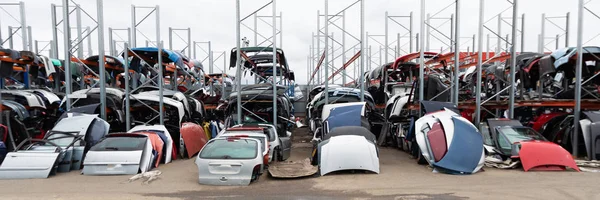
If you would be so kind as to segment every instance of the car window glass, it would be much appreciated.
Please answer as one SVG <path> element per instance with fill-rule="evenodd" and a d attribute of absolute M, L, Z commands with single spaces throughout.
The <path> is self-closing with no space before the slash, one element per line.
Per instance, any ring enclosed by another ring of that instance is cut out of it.
<path fill-rule="evenodd" d="M 256 158 L 257 154 L 257 147 L 258 143 L 256 141 L 247 139 L 241 140 L 221 139 L 223 140 L 213 140 L 206 145 L 199 154 L 199 158 L 204 159 L 252 159 Z"/>
<path fill-rule="evenodd" d="M 146 137 L 108 137 L 103 140 L 91 148 L 92 151 L 124 151 L 143 150 L 144 147 L 147 139 Z"/>
<path fill-rule="evenodd" d="M 481 123 L 480 128 L 481 129 L 479 129 L 482 135 L 484 144 L 492 146 L 493 145 L 492 138 L 491 134 L 489 130 L 489 126 L 487 124 L 483 123 Z"/>

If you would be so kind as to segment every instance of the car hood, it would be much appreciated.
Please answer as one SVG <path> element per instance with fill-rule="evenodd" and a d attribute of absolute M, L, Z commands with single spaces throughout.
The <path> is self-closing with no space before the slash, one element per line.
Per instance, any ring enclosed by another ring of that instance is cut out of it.
<path fill-rule="evenodd" d="M 528 141 L 526 142 L 520 142 L 520 146 L 519 155 L 524 171 L 535 170 L 542 170 L 546 167 L 558 167 L 563 168 L 568 167 L 573 169 L 577 171 L 580 171 L 570 153 L 560 146 L 556 144 L 551 142 L 541 141 Z"/>
<path fill-rule="evenodd" d="M 350 135 L 343 135 L 341 136 L 336 136 L 328 139 L 319 144 L 320 171 L 322 176 L 335 171 L 348 170 L 362 170 L 371 171 L 376 173 L 380 173 L 379 160 L 377 148 L 373 142 L 367 140 L 364 136 Z"/>

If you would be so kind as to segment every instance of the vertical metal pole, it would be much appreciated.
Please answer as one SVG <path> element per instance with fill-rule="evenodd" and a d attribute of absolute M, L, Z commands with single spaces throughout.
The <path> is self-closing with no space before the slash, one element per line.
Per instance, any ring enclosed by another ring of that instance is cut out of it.
<path fill-rule="evenodd" d="M 70 50 L 71 42 L 70 38 L 69 11 L 69 0 L 63 0 L 63 15 L 64 49 L 64 64 L 63 64 L 65 72 L 65 85 L 66 89 L 65 93 L 66 99 L 66 110 L 70 112 L 71 106 L 71 101 L 70 97 L 71 91 L 71 79 L 72 79 L 70 67 Z M 54 81 L 61 81 L 57 79 Z"/>
<path fill-rule="evenodd" d="M 416 43 L 415 41 L 416 47 L 416 51 L 420 51 L 421 50 L 420 48 L 420 44 L 419 33 L 416 33 L 415 40 L 416 38 Z"/>
<path fill-rule="evenodd" d="M 113 31 L 111 27 L 109 27 L 108 30 L 109 49 L 109 55 L 114 56 L 115 56 L 115 46 L 112 44 L 114 44 L 113 37 Z"/>
<path fill-rule="evenodd" d="M 476 36 L 477 35 L 473 34 L 472 41 L 473 41 L 472 54 L 476 53 L 475 52 L 475 48 L 476 44 L 475 40 L 476 42 Z"/>
<path fill-rule="evenodd" d="M 430 43 L 431 33 L 430 28 L 431 30 L 430 21 L 430 13 L 427 13 L 426 24 L 426 30 L 425 34 L 426 44 L 425 49 L 426 51 L 430 51 Z"/>
<path fill-rule="evenodd" d="M 389 36 L 388 29 L 388 24 L 389 18 L 388 11 L 386 11 L 385 14 L 385 20 L 384 33 L 385 51 L 385 61 L 387 62 L 389 60 L 388 57 L 388 50 L 390 47 L 389 48 L 388 34 Z M 385 71 L 387 71 L 386 69 Z"/>
<path fill-rule="evenodd" d="M 13 42 L 14 35 L 13 32 L 13 27 L 11 26 L 8 27 L 9 33 L 8 41 L 9 43 L 9 47 L 10 49 L 14 49 Z"/>
<path fill-rule="evenodd" d="M 258 30 L 257 26 L 258 22 L 258 17 L 257 13 L 254 13 L 254 27 L 253 31 L 254 37 L 254 46 L 257 46 L 258 44 L 258 36 L 257 38 L 258 34 L 257 32 Z"/>
<path fill-rule="evenodd" d="M 361 102 L 365 101 L 364 100 L 364 90 L 365 92 L 364 83 L 364 78 L 365 52 L 365 40 L 366 42 L 365 33 L 365 26 L 364 28 L 365 22 L 365 15 L 364 0 L 360 0 L 360 23 L 361 39 L 360 43 L 361 47 L 360 66 L 360 75 L 359 73 L 360 78 L 357 84 L 360 84 L 360 91 L 361 89 L 360 96 Z"/>
<path fill-rule="evenodd" d="M 276 4 L 276 0 L 272 0 L 272 19 L 273 27 L 272 25 L 273 43 L 272 54 L 273 70 L 273 83 L 272 81 L 273 93 L 273 124 L 276 128 L 277 126 L 278 117 L 277 106 L 277 41 L 276 37 L 277 33 L 277 28 L 276 24 L 277 20 L 276 15 L 277 17 L 276 9 L 277 11 Z"/>
<path fill-rule="evenodd" d="M 373 55 L 372 51 L 372 47 L 370 44 L 368 47 L 368 56 L 367 71 L 371 71 L 371 66 L 373 62 L 372 55 Z"/>
<path fill-rule="evenodd" d="M 559 47 L 560 35 L 558 34 L 556 35 L 555 44 L 555 49 L 559 49 Z"/>
<path fill-rule="evenodd" d="M 214 62 L 213 58 L 212 49 L 211 41 L 208 41 L 208 45 L 209 57 L 209 73 L 213 73 Z"/>
<path fill-rule="evenodd" d="M 484 9 L 484 0 L 479 0 L 479 11 L 478 34 L 478 49 L 477 68 L 477 72 L 476 95 L 475 117 L 474 124 L 478 126 L 481 120 L 481 92 L 482 82 L 481 84 L 482 78 L 482 59 L 483 37 L 483 31 Z"/>
<path fill-rule="evenodd" d="M 36 54 L 40 54 L 39 49 L 39 41 L 37 40 L 35 40 L 34 45 L 34 53 Z"/>
<path fill-rule="evenodd" d="M 324 73 L 325 91 L 324 95 L 325 105 L 329 104 L 328 97 L 329 86 L 327 78 L 329 77 L 329 51 L 329 32 L 328 27 L 329 23 L 328 6 L 328 1 L 330 0 L 326 0 L 324 1 L 325 5 L 325 9 L 324 13 L 325 19 L 325 23 L 324 27 L 325 31 L 324 36 L 325 34 L 325 42 L 324 40 L 325 46 L 325 51 L 324 68 L 325 66 Z"/>
<path fill-rule="evenodd" d="M 226 53 L 225 50 L 222 54 L 223 60 L 223 73 L 226 74 L 227 74 L 227 68 L 226 61 L 227 61 L 226 57 Z M 227 95 L 226 84 L 221 84 L 222 86 L 223 95 L 222 95 L 221 99 L 223 99 L 227 98 Z M 239 60 L 239 55 L 238 58 Z"/>
<path fill-rule="evenodd" d="M 192 48 L 193 52 L 193 57 L 190 58 L 197 59 L 197 43 L 199 42 L 194 41 L 193 44 Z M 210 55 L 211 54 L 213 53 L 209 51 Z"/>
<path fill-rule="evenodd" d="M 242 76 L 240 63 L 241 57 L 241 52 L 240 43 L 241 39 L 240 34 L 240 22 L 241 24 L 240 17 L 240 0 L 236 0 L 236 73 L 237 91 L 241 91 L 241 87 L 242 81 L 241 83 Z M 241 109 L 242 109 L 241 101 L 242 101 L 241 97 L 241 93 L 238 92 L 237 99 L 237 120 L 238 124 L 242 124 L 242 113 Z M 224 68 L 226 68 L 225 65 Z"/>
<path fill-rule="evenodd" d="M 164 84 L 164 78 L 162 61 L 163 42 L 161 41 L 160 32 L 160 17 L 159 6 L 157 5 L 155 9 L 156 21 L 156 40 L 158 48 L 158 70 L 159 70 L 158 74 L 159 78 L 158 82 L 159 86 L 159 98 L 160 96 L 159 105 L 159 115 L 160 125 L 164 125 L 164 102 L 163 98 Z"/>
<path fill-rule="evenodd" d="M 77 40 L 73 41 L 76 42 L 78 42 L 77 49 L 77 54 L 78 58 L 83 59 L 84 55 L 83 46 L 83 41 L 82 43 L 83 37 L 82 21 L 81 14 L 81 8 L 79 4 L 76 4 L 76 22 L 77 28 L 76 26 L 77 34 Z M 70 31 L 70 29 L 66 29 L 63 31 Z M 64 7 L 63 9 L 69 9 L 68 7 Z"/>
<path fill-rule="evenodd" d="M 489 52 L 490 54 L 489 50 L 490 52 L 490 35 L 488 34 L 485 36 L 487 37 L 486 40 L 487 38 L 486 45 L 486 59 L 489 59 L 490 57 Z"/>
<path fill-rule="evenodd" d="M 379 55 L 379 66 L 382 66 L 383 65 L 383 61 L 382 56 L 383 58 L 382 53 L 383 47 L 381 46 L 379 46 L 379 53 L 378 51 Z M 384 76 L 384 77 L 388 77 L 385 75 L 387 71 L 387 70 L 384 70 Z"/>
<path fill-rule="evenodd" d="M 95 54 L 93 54 L 92 45 L 92 40 L 91 36 L 89 36 L 87 37 L 88 47 L 88 56 L 91 56 Z M 89 35 L 91 30 L 89 26 L 86 29 L 86 31 L 87 31 Z M 106 52 L 99 52 L 99 54 L 103 54 Z M 102 41 L 104 40 L 99 40 Z"/>
<path fill-rule="evenodd" d="M 502 19 L 501 14 L 498 14 L 497 17 L 498 21 L 497 40 L 497 45 L 496 54 L 498 54 L 502 52 Z"/>
<path fill-rule="evenodd" d="M 1 18 L 0 20 L 0 45 L 3 45 L 3 43 L 2 43 L 4 40 L 2 36 L 2 32 L 1 27 L 3 27 L 1 22 Z M 0 122 L 2 122 L 1 118 L 2 116 L 1 111 L 1 107 L 0 110 Z"/>
<path fill-rule="evenodd" d="M 413 13 L 411 10 L 410 15 L 410 25 L 409 23 L 410 27 L 408 28 L 410 28 L 409 33 L 409 53 L 412 53 L 413 51 Z M 412 80 L 412 77 L 411 78 Z"/>
<path fill-rule="evenodd" d="M 454 52 L 454 45 L 451 44 L 453 44 L 454 28 L 455 28 L 454 25 L 454 14 L 451 14 L 450 19 L 450 37 L 449 41 L 450 47 L 450 52 Z M 441 50 L 440 52 L 442 52 Z M 442 49 L 443 51 L 443 48 Z"/>
<path fill-rule="evenodd" d="M 397 49 L 395 51 L 395 56 L 392 60 L 395 60 L 395 58 L 399 57 L 401 53 L 401 37 L 400 33 L 397 33 L 397 45 L 396 43 Z M 391 60 L 387 60 L 385 61 L 387 62 L 391 62 Z"/>
<path fill-rule="evenodd" d="M 190 53 L 192 53 L 191 48 L 192 48 L 191 44 L 192 45 L 191 33 L 191 29 L 189 26 L 187 30 L 188 34 L 188 38 L 186 39 L 188 39 L 186 51 L 188 55 L 189 60 L 190 59 L 192 58 L 192 54 Z M 209 55 L 211 55 L 210 53 L 210 51 L 211 53 L 210 48 L 209 48 Z M 209 42 L 209 47 L 210 47 L 210 40 Z M 211 60 L 212 62 L 212 59 Z"/>
<path fill-rule="evenodd" d="M 55 4 L 51 4 L 51 13 L 52 29 L 52 33 L 53 39 L 51 47 L 54 48 L 54 52 L 52 53 L 55 55 L 51 55 L 51 58 L 58 59 L 59 54 L 58 51 L 58 42 L 57 23 L 57 19 L 56 6 Z M 55 80 L 57 80 L 56 77 Z"/>
<path fill-rule="evenodd" d="M 315 48 L 314 50 L 315 44 L 315 36 L 314 32 L 312 32 L 311 43 L 312 44 L 311 47 L 310 51 L 311 59 L 312 59 L 311 62 L 312 64 L 310 69 L 314 72 L 315 68 L 314 67 L 315 57 L 314 59 L 315 53 Z M 312 83 L 314 79 L 315 78 L 310 76 L 312 76 L 312 73 L 309 73 L 309 76 L 307 80 L 309 86 L 313 84 Z M 310 79 L 312 78 L 313 80 Z M 318 50 L 317 51 L 318 53 Z"/>
<path fill-rule="evenodd" d="M 574 128 L 573 130 L 577 133 L 579 133 L 579 124 L 581 108 L 581 90 L 582 84 L 581 80 L 582 76 L 583 56 L 583 49 L 582 45 L 583 33 L 583 26 L 584 18 L 583 20 L 584 4 L 584 0 L 579 0 L 578 7 L 577 40 L 577 58 L 576 69 L 575 96 L 574 119 Z M 573 153 L 574 157 L 578 156 L 579 137 L 578 137 L 579 134 L 575 134 L 578 135 L 572 138 L 573 140 L 572 147 L 573 145 Z M 591 156 L 588 154 L 588 160 L 591 160 Z"/>
<path fill-rule="evenodd" d="M 320 17 L 320 10 L 317 10 L 317 53 L 318 53 L 317 55 L 320 61 L 321 55 L 321 50 L 320 46 L 321 42 L 321 36 Z M 321 85 L 322 84 L 321 79 L 321 72 L 322 70 L 320 65 L 317 65 L 316 70 L 317 70 L 317 74 L 316 82 L 317 80 L 317 85 Z"/>
<path fill-rule="evenodd" d="M 524 53 L 525 51 L 524 52 L 525 46 L 525 13 L 523 13 L 521 19 L 521 51 L 519 52 Z"/>
<path fill-rule="evenodd" d="M 515 80 L 517 79 L 515 78 L 516 72 L 516 59 L 517 45 L 516 47 L 517 41 L 517 26 L 518 20 L 517 16 L 518 8 L 518 0 L 513 0 L 513 6 L 512 27 L 512 31 L 511 52 L 511 56 L 510 75 L 509 104 L 508 117 L 511 119 L 515 118 L 514 117 L 514 104 L 516 88 Z"/>
<path fill-rule="evenodd" d="M 570 31 L 569 32 L 570 28 L 570 12 L 567 12 L 566 17 L 565 34 L 565 47 L 569 47 Z"/>
<path fill-rule="evenodd" d="M 342 84 L 344 85 L 347 83 L 346 78 L 347 74 L 345 66 L 344 66 L 347 61 L 346 58 L 346 48 L 345 43 L 346 39 L 345 38 L 346 34 L 343 30 L 341 33 L 342 37 L 342 66 L 340 67 L 344 68 L 342 70 Z M 346 20 L 345 9 L 342 13 L 342 29 L 346 30 Z"/>
<path fill-rule="evenodd" d="M 542 52 L 545 51 L 545 30 L 546 14 L 544 13 L 542 14 L 541 29 L 541 42 L 540 40 L 541 50 Z"/>
<path fill-rule="evenodd" d="M 509 47 L 509 43 L 507 42 L 505 44 L 505 50 L 506 52 L 510 51 Z M 510 41 L 509 40 L 509 34 L 506 34 L 505 41 Z M 511 43 L 510 45 L 512 45 Z"/>
<path fill-rule="evenodd" d="M 106 120 L 107 115 L 106 110 L 106 80 L 105 69 L 104 36 L 104 30 L 103 7 L 103 0 L 97 0 L 97 10 L 98 32 L 98 38 L 99 44 L 98 42 L 99 60 L 98 59 L 99 67 L 100 89 L 100 101 L 101 105 L 100 114 L 101 118 Z M 128 71 L 124 72 L 128 74 Z"/>
<path fill-rule="evenodd" d="M 126 131 L 130 130 L 131 123 L 130 120 L 130 95 L 129 78 L 130 80 L 129 73 L 129 62 L 124 62 L 124 68 L 125 74 L 124 72 L 125 96 L 125 113 Z M 123 59 L 128 61 L 129 44 L 127 42 L 124 44 L 124 48 Z"/>
<path fill-rule="evenodd" d="M 539 53 L 543 53 L 544 51 L 542 46 L 543 40 L 541 34 L 538 34 L 538 51 Z"/>
<path fill-rule="evenodd" d="M 280 39 L 278 43 L 279 44 L 279 48 L 282 49 L 283 47 L 283 21 L 282 12 L 280 12 L 279 17 L 280 15 L 279 31 L 279 35 Z"/>
<path fill-rule="evenodd" d="M 170 27 L 168 29 L 168 34 L 169 46 L 169 50 L 173 50 L 173 44 L 172 40 L 173 42 L 172 37 L 173 29 L 174 28 Z"/>
<path fill-rule="evenodd" d="M 423 47 L 425 47 L 425 41 L 423 38 L 419 41 L 421 45 L 418 45 L 422 48 L 419 50 L 420 54 L 419 65 L 419 79 L 418 81 L 419 85 L 419 102 L 422 102 L 424 99 L 424 51 Z M 421 0 L 421 4 L 420 7 L 421 11 L 420 15 L 420 33 L 424 33 L 425 31 L 425 21 L 429 19 L 429 17 L 425 18 L 425 0 Z M 421 116 L 422 112 L 422 108 L 423 107 L 419 106 L 419 115 L 417 116 Z M 427 32 L 426 35 L 430 35 Z"/>
<path fill-rule="evenodd" d="M 32 46 L 33 44 L 32 37 L 33 39 L 32 34 L 32 28 L 31 26 L 27 26 L 27 30 L 28 34 L 27 32 L 28 49 L 29 51 L 33 51 L 33 46 Z"/>
<path fill-rule="evenodd" d="M 131 30 L 131 28 L 127 28 L 128 38 L 128 44 L 131 45 L 133 41 L 135 41 L 134 37 L 133 39 L 133 34 Z"/>
<path fill-rule="evenodd" d="M 331 73 L 332 75 L 331 84 L 335 84 L 334 81 L 335 77 L 334 72 L 335 74 L 335 50 L 334 46 L 335 44 L 334 40 L 333 42 L 335 33 L 331 33 L 331 37 L 330 37 L 332 41 L 331 42 L 331 62 L 330 60 L 331 66 Z M 330 77 L 326 77 L 327 79 Z"/>
<path fill-rule="evenodd" d="M 459 58 L 460 52 L 460 0 L 456 0 L 455 3 L 455 15 L 456 13 L 455 22 L 454 37 L 454 47 L 455 51 L 454 58 L 455 63 L 454 64 L 454 88 L 453 99 L 454 103 L 458 106 L 459 100 L 459 78 L 460 70 L 459 72 L 460 62 Z"/>
<path fill-rule="evenodd" d="M 19 1 L 20 16 L 22 40 L 23 48 L 21 49 L 25 50 L 29 49 L 28 46 L 28 39 L 29 37 L 27 33 L 26 13 L 25 9 L 25 5 L 23 1 L 21 1 L 20 3 Z"/>
<path fill-rule="evenodd" d="M 177 86 L 177 67 L 175 67 L 174 70 L 172 77 L 169 77 L 173 80 L 171 81 L 170 82 L 171 88 L 172 90 L 176 90 Z M 168 31 L 169 50 L 173 51 L 173 39 L 172 41 L 173 28 L 169 26 Z M 157 38 L 157 44 L 159 40 Z M 162 63 L 161 64 L 162 66 Z"/>
<path fill-rule="evenodd" d="M 132 21 L 131 29 L 132 29 L 130 37 L 131 39 L 130 44 L 131 48 L 133 48 L 137 47 L 136 42 L 137 40 L 136 35 L 137 31 L 136 18 L 136 10 L 135 5 L 131 5 L 131 13 Z"/>

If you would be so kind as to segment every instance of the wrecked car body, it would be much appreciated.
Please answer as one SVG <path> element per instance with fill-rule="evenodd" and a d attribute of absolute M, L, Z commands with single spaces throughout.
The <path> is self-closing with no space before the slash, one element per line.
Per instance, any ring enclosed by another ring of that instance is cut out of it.
<path fill-rule="evenodd" d="M 84 166 L 82 174 L 87 175 L 115 175 L 134 174 L 146 172 L 150 170 L 154 159 L 152 143 L 148 136 L 149 135 L 134 133 L 111 133 L 98 143 L 91 148 L 88 152 L 84 161 Z"/>
<path fill-rule="evenodd" d="M 200 184 L 211 185 L 248 185 L 253 181 L 258 180 L 259 175 L 263 162 L 262 151 L 260 141 L 252 138 L 238 138 L 230 137 L 228 138 L 216 138 L 209 141 L 203 148 L 198 155 L 195 162 L 199 171 L 198 179 Z"/>
<path fill-rule="evenodd" d="M 482 137 L 474 125 L 453 111 L 447 109 L 430 113 L 418 119 L 415 123 L 415 135 L 421 154 L 429 164 L 437 171 L 450 174 L 472 174 L 477 172 L 483 167 L 485 155 L 483 148 L 483 141 Z"/>
<path fill-rule="evenodd" d="M 549 141 L 536 131 L 529 127 L 522 126 L 520 122 L 516 120 L 504 119 L 490 119 L 480 124 L 480 130 L 488 129 L 482 133 L 485 139 L 486 152 L 491 155 L 497 155 L 504 160 L 510 159 L 514 160 L 518 159 L 522 164 L 524 171 L 536 170 L 549 171 L 564 170 L 568 167 L 578 171 L 580 171 L 570 153 L 560 146 Z"/>

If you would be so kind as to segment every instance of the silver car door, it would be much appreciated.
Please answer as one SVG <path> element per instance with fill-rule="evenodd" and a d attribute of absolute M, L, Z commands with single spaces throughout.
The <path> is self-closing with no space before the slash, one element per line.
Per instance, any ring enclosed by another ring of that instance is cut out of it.
<path fill-rule="evenodd" d="M 5 159 L 0 167 L 0 179 L 23 179 L 46 178 L 48 177 L 53 168 L 56 163 L 60 153 L 58 152 L 29 152 L 26 151 L 22 152 L 12 152 L 8 153 Z"/>
<path fill-rule="evenodd" d="M 291 149 L 292 145 L 291 138 L 291 132 L 286 132 L 286 133 L 285 137 L 279 137 L 280 143 L 281 143 L 282 157 L 283 160 L 287 160 L 291 155 Z"/>

